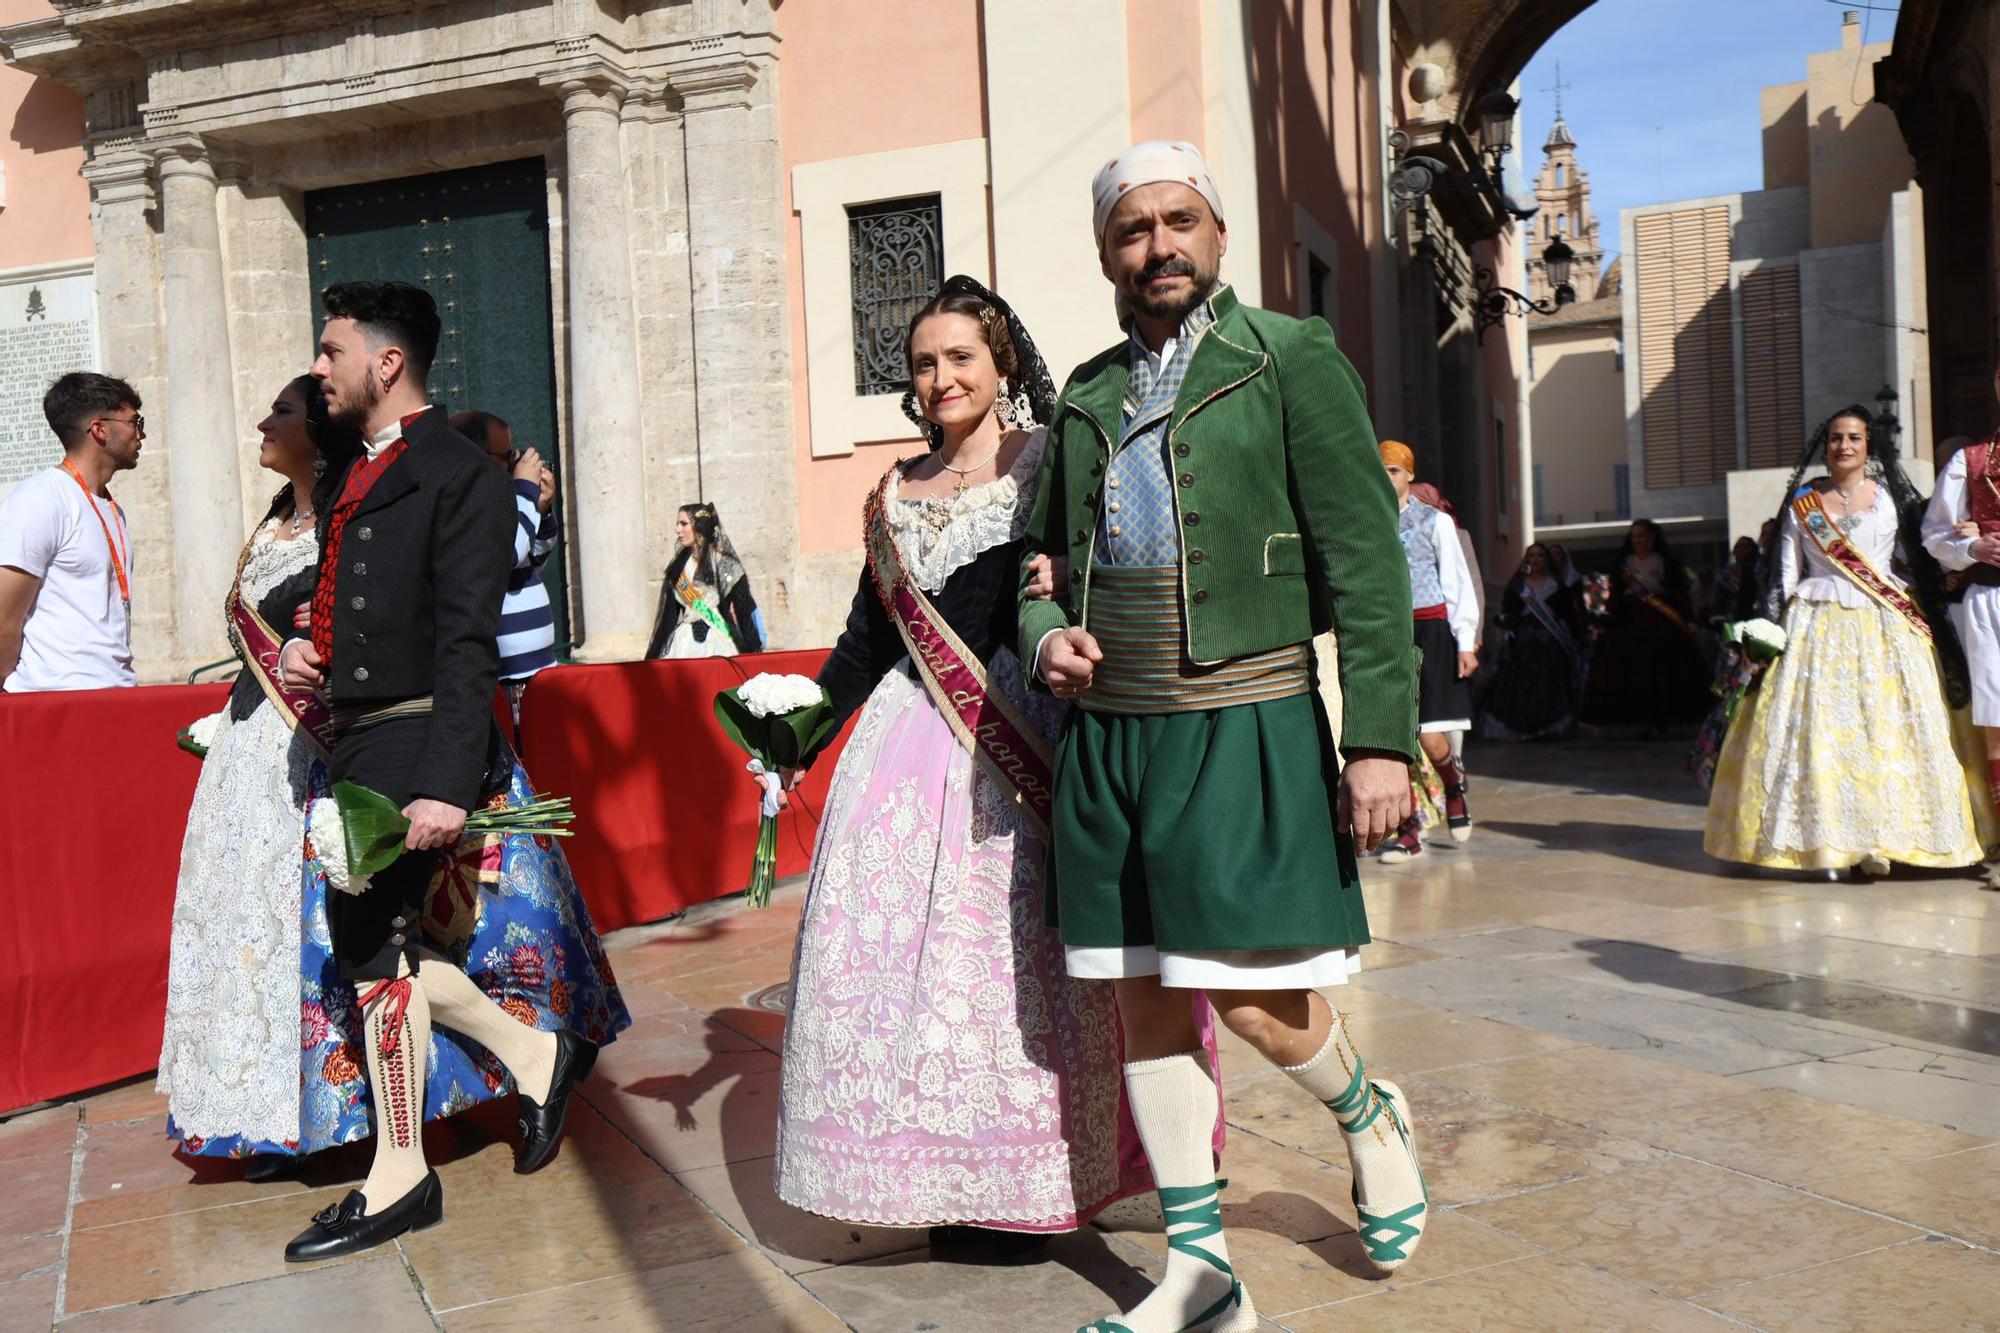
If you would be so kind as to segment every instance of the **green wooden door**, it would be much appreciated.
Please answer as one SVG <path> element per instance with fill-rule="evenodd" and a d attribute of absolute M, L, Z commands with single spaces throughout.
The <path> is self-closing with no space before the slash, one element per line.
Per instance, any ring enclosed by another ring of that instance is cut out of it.
<path fill-rule="evenodd" d="M 479 408 L 509 421 L 517 448 L 534 447 L 559 472 L 545 164 L 539 157 L 486 166 L 309 192 L 304 200 L 317 325 L 322 313 L 316 302 L 323 287 L 346 280 L 403 281 L 426 288 L 437 302 L 444 327 L 429 386 L 432 400 L 451 411 Z M 558 544 L 542 574 L 555 612 L 558 654 L 568 660 L 570 641 L 563 546 Z"/>

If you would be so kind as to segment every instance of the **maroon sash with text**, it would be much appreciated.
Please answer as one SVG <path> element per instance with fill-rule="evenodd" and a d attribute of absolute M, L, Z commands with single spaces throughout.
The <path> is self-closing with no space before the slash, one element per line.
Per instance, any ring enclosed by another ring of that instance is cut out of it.
<path fill-rule="evenodd" d="M 294 730 L 302 731 L 324 759 L 331 753 L 334 737 L 332 714 L 327 702 L 314 692 L 293 690 L 283 684 L 278 663 L 283 641 L 241 595 L 241 571 L 250 551 L 247 546 L 227 601 L 227 614 L 238 640 L 239 654 L 275 709 Z"/>
<path fill-rule="evenodd" d="M 1873 600 L 1899 615 L 1928 643 L 1933 635 L 1928 621 L 1906 592 L 1889 580 L 1852 544 L 1826 513 L 1819 493 L 1807 487 L 1792 502 L 1794 514 L 1802 529 L 1836 568 Z"/>
<path fill-rule="evenodd" d="M 987 777 L 1012 792 L 1022 819 L 1046 845 L 1053 800 L 1053 750 L 1036 728 L 990 683 L 984 664 L 970 651 L 904 569 L 885 512 L 887 489 L 899 470 L 893 467 L 873 492 L 864 511 L 865 535 L 871 579 L 930 697 Z"/>

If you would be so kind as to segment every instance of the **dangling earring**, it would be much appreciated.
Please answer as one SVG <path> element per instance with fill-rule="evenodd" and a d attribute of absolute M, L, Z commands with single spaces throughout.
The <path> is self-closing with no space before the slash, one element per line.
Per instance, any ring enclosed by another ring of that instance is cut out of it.
<path fill-rule="evenodd" d="M 328 462 L 324 452 L 316 448 L 313 463 L 313 470 L 316 476 L 323 476 L 327 470 Z"/>
<path fill-rule="evenodd" d="M 1010 430 L 1018 428 L 1015 416 L 1015 407 L 1010 395 L 1010 387 L 1008 377 L 1002 376 L 998 383 L 994 408 L 995 413 L 1003 427 Z"/>
<path fill-rule="evenodd" d="M 1878 458 L 1872 455 L 1864 463 L 1864 475 L 1869 478 L 1878 480 L 1883 476 L 1885 471 L 1884 466 Z"/>

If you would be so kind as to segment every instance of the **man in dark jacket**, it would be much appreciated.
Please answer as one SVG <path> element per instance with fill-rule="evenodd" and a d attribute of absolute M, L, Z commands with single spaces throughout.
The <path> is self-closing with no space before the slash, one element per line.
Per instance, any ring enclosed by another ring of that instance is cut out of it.
<path fill-rule="evenodd" d="M 442 1186 L 421 1155 L 425 1068 L 433 1020 L 488 1047 L 514 1075 L 522 1103 L 518 1171 L 535 1170 L 553 1155 L 570 1095 L 589 1068 L 596 1049 L 573 1033 L 547 1034 L 519 1024 L 440 954 L 421 945 L 424 895 L 445 854 L 458 846 L 470 809 L 505 787 L 513 762 L 491 713 L 498 668 L 496 641 L 514 530 L 506 478 L 426 400 L 426 378 L 441 328 L 434 302 L 423 290 L 399 283 L 348 283 L 329 288 L 323 297 L 328 318 L 312 373 L 322 381 L 331 417 L 361 432 L 365 451 L 337 476 L 328 476 L 319 497 L 321 563 L 311 602 L 310 639 L 287 643 L 280 664 L 288 684 L 329 693 L 336 732 L 329 773 L 390 797 L 410 821 L 403 857 L 353 894 L 335 894 L 328 906 L 334 960 L 359 992 L 377 1127 L 375 1158 L 363 1187 L 323 1211 L 287 1249 L 288 1261 L 318 1260 L 356 1253 L 442 1219 Z"/>

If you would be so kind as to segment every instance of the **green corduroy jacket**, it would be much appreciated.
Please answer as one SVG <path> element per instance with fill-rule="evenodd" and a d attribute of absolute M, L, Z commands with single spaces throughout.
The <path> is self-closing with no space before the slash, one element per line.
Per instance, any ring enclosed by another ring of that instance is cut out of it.
<path fill-rule="evenodd" d="M 1171 417 L 1167 446 L 1174 464 L 1186 652 L 1196 664 L 1210 664 L 1306 641 L 1330 628 L 1336 633 L 1343 708 L 1341 748 L 1416 755 L 1416 657 L 1407 566 L 1397 532 L 1395 495 L 1381 464 L 1358 376 L 1321 318 L 1302 320 L 1242 305 L 1227 286 L 1211 297 L 1216 319 L 1197 346 Z M 1037 500 L 1027 528 L 1019 616 L 1021 660 L 1030 664 L 1042 639 L 1051 630 L 1090 623 L 1091 574 L 1104 472 L 1120 427 L 1131 354 L 1128 340 L 1089 360 L 1072 374 L 1052 414 Z M 1069 582 L 1053 601 L 1026 595 L 1028 561 L 1041 552 L 1068 561 Z"/>

